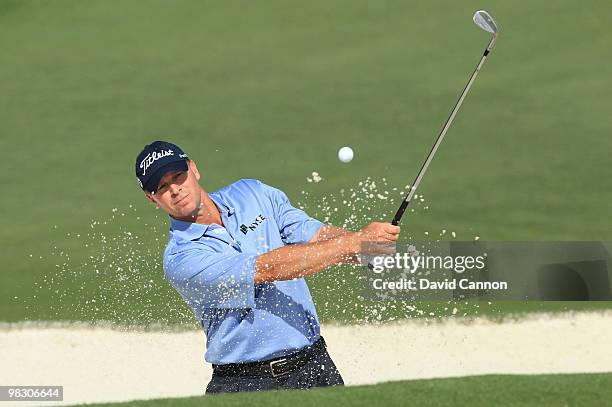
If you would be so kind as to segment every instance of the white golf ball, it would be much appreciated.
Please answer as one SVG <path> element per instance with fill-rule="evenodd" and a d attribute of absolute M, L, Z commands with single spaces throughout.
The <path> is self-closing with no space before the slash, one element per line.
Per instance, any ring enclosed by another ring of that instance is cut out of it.
<path fill-rule="evenodd" d="M 352 149 L 346 146 L 339 149 L 338 153 L 338 157 L 341 162 L 346 163 L 350 162 L 353 158 L 354 154 Z"/>

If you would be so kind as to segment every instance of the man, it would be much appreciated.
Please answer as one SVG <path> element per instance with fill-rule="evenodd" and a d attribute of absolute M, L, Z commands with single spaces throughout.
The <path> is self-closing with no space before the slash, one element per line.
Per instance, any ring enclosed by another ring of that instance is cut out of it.
<path fill-rule="evenodd" d="M 164 275 L 192 309 L 204 329 L 207 339 L 206 361 L 213 364 L 213 375 L 206 392 L 211 393 L 284 389 L 299 389 L 343 384 L 343 379 L 327 352 L 312 299 L 304 277 L 341 263 L 355 263 L 364 242 L 394 242 L 398 239 L 399 227 L 384 223 L 373 223 L 356 233 L 319 222 L 292 206 L 284 193 L 256 180 L 242 180 L 209 194 L 199 183 L 201 177 L 196 164 L 176 145 L 159 140 L 146 146 L 137 158 L 135 167 L 138 180 L 148 199 L 157 207 L 168 213 L 170 218 L 170 238 L 164 254 Z"/>

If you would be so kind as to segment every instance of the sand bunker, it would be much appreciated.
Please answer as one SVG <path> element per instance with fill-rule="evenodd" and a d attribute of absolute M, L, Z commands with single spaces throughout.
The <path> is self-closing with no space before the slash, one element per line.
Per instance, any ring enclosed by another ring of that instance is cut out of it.
<path fill-rule="evenodd" d="M 468 322 L 456 319 L 439 322 L 410 321 L 385 325 L 357 326 L 323 326 L 322 331 L 331 353 L 348 385 L 366 384 L 394 380 L 500 373 L 526 374 L 612 371 L 612 354 L 609 350 L 609 340 L 612 336 L 612 311 L 531 316 L 520 320 L 497 323 L 482 319 Z M 0 385 L 64 385 L 64 404 L 202 395 L 211 373 L 210 366 L 203 361 L 204 335 L 199 331 L 130 331 L 109 327 L 93 327 L 80 324 L 9 324 L 0 327 Z"/>

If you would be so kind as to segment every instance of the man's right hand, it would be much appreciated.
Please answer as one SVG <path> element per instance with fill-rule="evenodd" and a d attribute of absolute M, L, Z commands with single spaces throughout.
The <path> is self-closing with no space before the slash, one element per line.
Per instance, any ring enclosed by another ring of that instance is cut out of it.
<path fill-rule="evenodd" d="M 355 232 L 351 235 L 352 241 L 352 249 L 355 254 L 375 255 L 384 254 L 391 254 L 395 252 L 395 243 L 398 239 L 401 227 L 390 224 L 392 223 L 374 222 L 368 225 L 357 232 Z"/>

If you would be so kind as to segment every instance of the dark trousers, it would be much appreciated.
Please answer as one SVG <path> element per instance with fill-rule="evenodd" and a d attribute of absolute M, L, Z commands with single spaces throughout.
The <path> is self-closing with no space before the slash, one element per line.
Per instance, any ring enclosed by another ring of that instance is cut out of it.
<path fill-rule="evenodd" d="M 280 376 L 274 377 L 270 375 L 260 376 L 249 376 L 245 375 L 233 376 L 224 376 L 218 375 L 213 372 L 213 376 L 206 389 L 206 394 L 258 391 L 289 389 L 307 389 L 315 387 L 324 387 L 329 386 L 344 385 L 344 382 L 337 368 L 325 348 L 312 355 L 306 363 L 292 371 L 286 373 Z"/>

